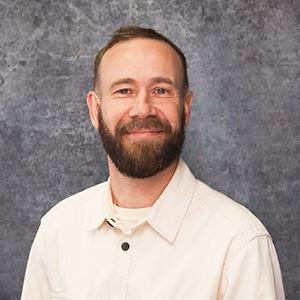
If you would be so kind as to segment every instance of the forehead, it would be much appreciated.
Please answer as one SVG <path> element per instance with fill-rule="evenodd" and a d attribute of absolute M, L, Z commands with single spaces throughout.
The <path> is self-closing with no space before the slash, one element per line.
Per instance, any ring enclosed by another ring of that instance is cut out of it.
<path fill-rule="evenodd" d="M 119 78 L 132 78 L 136 80 L 143 80 L 150 79 L 150 77 L 168 77 L 179 85 L 182 86 L 183 72 L 183 67 L 179 56 L 171 46 L 165 42 L 146 38 L 137 38 L 128 41 L 124 41 L 117 44 L 107 51 L 102 58 L 99 69 L 101 86 L 107 84 L 112 80 L 116 80 Z"/>

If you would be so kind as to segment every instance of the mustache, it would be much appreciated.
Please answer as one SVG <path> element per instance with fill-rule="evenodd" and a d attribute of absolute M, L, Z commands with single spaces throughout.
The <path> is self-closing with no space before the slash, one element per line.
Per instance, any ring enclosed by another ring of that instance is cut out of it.
<path fill-rule="evenodd" d="M 127 122 L 123 121 L 118 124 L 115 130 L 115 134 L 121 136 L 134 129 L 139 129 L 137 130 L 146 129 L 156 129 L 164 132 L 168 134 L 168 133 L 172 133 L 172 128 L 170 124 L 167 120 L 163 120 L 159 118 L 155 117 L 150 117 L 152 118 L 140 119 L 142 118 L 137 118 Z"/>

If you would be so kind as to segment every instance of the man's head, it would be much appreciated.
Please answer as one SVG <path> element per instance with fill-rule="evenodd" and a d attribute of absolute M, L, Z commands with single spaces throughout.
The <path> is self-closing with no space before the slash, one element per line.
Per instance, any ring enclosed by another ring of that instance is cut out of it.
<path fill-rule="evenodd" d="M 184 140 L 184 128 L 188 124 L 190 116 L 190 107 L 193 96 L 187 89 L 188 84 L 184 69 L 185 61 L 183 54 L 175 45 L 176 49 L 159 34 L 152 30 L 146 29 L 129 27 L 120 29 L 105 48 L 97 55 L 95 65 L 95 92 L 89 92 L 88 101 L 92 123 L 98 130 L 102 138 L 103 144 L 111 161 L 119 171 L 127 176 L 135 178 L 145 178 L 153 176 L 166 168 L 179 157 Z M 111 43 L 120 31 L 123 37 L 128 30 L 130 38 Z M 132 31 L 149 33 L 160 38 L 145 36 L 131 37 Z"/>

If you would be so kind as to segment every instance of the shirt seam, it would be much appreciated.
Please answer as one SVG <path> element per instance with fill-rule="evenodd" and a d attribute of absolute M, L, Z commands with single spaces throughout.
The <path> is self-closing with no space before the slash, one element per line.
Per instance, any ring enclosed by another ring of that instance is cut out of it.
<path fill-rule="evenodd" d="M 72 297 L 74 296 L 69 296 L 65 294 L 55 293 L 50 293 L 51 300 L 54 296 L 54 299 L 67 300 L 71 299 L 74 300 L 82 300 L 82 298 Z"/>
<path fill-rule="evenodd" d="M 194 203 L 200 207 L 203 207 L 220 216 L 229 223 L 233 225 L 233 227 L 237 229 L 236 233 L 238 234 L 245 235 L 246 239 L 249 233 L 261 235 L 262 232 L 265 235 L 270 237 L 270 235 L 267 230 L 261 222 L 253 215 L 251 211 L 247 209 L 243 206 L 233 200 L 222 194 L 225 197 L 232 201 L 237 205 L 243 210 L 244 210 L 254 218 L 258 221 L 252 224 L 246 223 L 238 219 L 232 218 L 221 209 L 218 209 L 218 205 L 210 205 L 207 201 L 206 202 L 204 197 L 201 193 L 197 192 L 195 195 L 195 199 Z"/>
<path fill-rule="evenodd" d="M 222 268 L 219 285 L 217 295 L 217 299 L 219 299 L 220 295 L 220 291 L 221 283 L 223 279 L 223 276 L 226 270 L 234 261 L 243 250 L 246 247 L 254 240 L 260 237 L 264 236 L 271 240 L 272 242 L 272 239 L 268 233 L 261 231 L 262 232 L 256 231 L 255 232 L 251 232 L 251 236 L 249 233 L 242 238 L 241 244 L 232 254 L 228 259 L 226 254 L 224 263 Z"/>
<path fill-rule="evenodd" d="M 241 245 L 234 251 L 230 257 L 229 261 L 225 261 L 224 265 L 224 269 L 228 267 L 236 258 L 242 251 L 242 250 L 254 240 L 260 237 L 264 236 L 268 238 L 272 241 L 271 237 L 265 232 L 261 231 L 262 232 L 257 231 L 251 232 L 251 236 L 250 233 L 244 236 L 241 242 Z"/>
<path fill-rule="evenodd" d="M 41 221 L 41 226 L 45 225 L 43 226 L 45 227 L 44 232 L 44 237 L 43 235 L 45 247 L 46 262 L 45 262 L 46 264 L 47 274 L 49 274 L 49 263 L 48 246 L 48 241 L 47 237 L 48 233 L 48 229 L 47 222 L 43 221 Z M 49 283 L 51 289 L 51 285 L 49 281 Z M 42 224 L 43 223 L 45 224 Z"/>

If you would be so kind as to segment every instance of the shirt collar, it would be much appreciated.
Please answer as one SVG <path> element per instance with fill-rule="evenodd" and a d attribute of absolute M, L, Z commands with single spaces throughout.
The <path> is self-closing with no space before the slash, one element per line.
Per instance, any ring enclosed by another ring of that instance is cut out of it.
<path fill-rule="evenodd" d="M 105 205 L 107 197 L 108 192 L 110 192 L 109 186 L 109 180 L 86 190 L 92 192 L 86 196 L 86 204 L 84 209 L 85 223 L 85 227 L 86 231 L 91 231 L 98 228 L 103 222 L 106 218 L 105 211 Z"/>
<path fill-rule="evenodd" d="M 195 178 L 183 160 L 179 159 L 177 168 L 171 180 L 161 195 L 157 200 L 147 215 L 146 220 L 156 231 L 170 242 L 173 242 L 181 225 L 191 201 L 194 191 L 196 179 Z M 86 230 L 89 231 L 96 229 L 101 225 L 105 219 L 111 219 L 111 208 L 110 181 L 109 180 L 90 189 L 91 190 L 90 201 L 88 201 L 85 210 L 85 218 Z"/>
<path fill-rule="evenodd" d="M 118 222 L 113 206 L 110 187 L 110 177 L 107 181 L 100 184 L 92 188 L 93 192 L 90 196 L 87 202 L 85 209 L 85 225 L 86 231 L 91 231 L 96 229 L 100 227 L 105 220 L 111 225 L 121 229 L 121 225 Z"/>
<path fill-rule="evenodd" d="M 178 232 L 191 201 L 194 191 L 196 179 L 195 178 L 184 161 L 180 159 L 176 170 L 170 182 L 156 202 L 147 216 L 148 223 L 160 234 L 170 242 L 173 242 Z"/>

